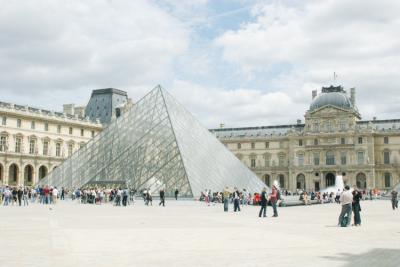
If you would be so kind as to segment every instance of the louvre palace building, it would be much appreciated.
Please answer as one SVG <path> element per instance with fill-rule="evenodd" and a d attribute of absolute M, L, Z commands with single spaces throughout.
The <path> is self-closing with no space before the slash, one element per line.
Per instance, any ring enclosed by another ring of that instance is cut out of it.
<path fill-rule="evenodd" d="M 292 191 L 297 189 L 308 190 L 320 190 L 335 184 L 335 176 L 342 175 L 345 184 L 363 189 L 377 188 L 381 190 L 388 190 L 400 182 L 400 120 L 380 120 L 362 121 L 356 105 L 356 89 L 351 88 L 349 94 L 340 86 L 322 87 L 321 92 L 313 91 L 311 104 L 305 115 L 305 124 L 298 120 L 296 124 L 286 125 L 234 128 L 223 128 L 211 130 L 220 141 L 265 182 L 270 187 L 276 180 L 282 188 Z"/>
<path fill-rule="evenodd" d="M 277 181 L 282 188 L 292 191 L 297 189 L 308 190 L 320 190 L 335 184 L 335 177 L 341 174 L 346 184 L 363 189 L 377 188 L 383 190 L 388 190 L 400 182 L 400 120 L 380 120 L 362 121 L 356 105 L 356 90 L 351 88 L 349 94 L 340 86 L 322 87 L 321 92 L 313 91 L 311 104 L 305 115 L 305 124 L 298 120 L 296 124 L 288 125 L 210 129 L 212 133 L 268 186 Z M 110 124 L 133 104 L 124 91 L 112 88 L 94 90 L 86 106 L 64 105 L 62 113 L 11 103 L 0 102 L 0 185 L 33 185 L 43 178 Z"/>
<path fill-rule="evenodd" d="M 82 147 L 105 127 L 122 112 L 129 102 L 126 92 L 111 88 L 93 90 L 88 106 L 76 106 L 72 104 L 63 105 L 63 112 L 56 112 L 29 106 L 0 102 L 0 185 L 22 186 L 23 185 L 30 186 L 35 184 L 62 163 L 65 159 L 69 157 Z"/>

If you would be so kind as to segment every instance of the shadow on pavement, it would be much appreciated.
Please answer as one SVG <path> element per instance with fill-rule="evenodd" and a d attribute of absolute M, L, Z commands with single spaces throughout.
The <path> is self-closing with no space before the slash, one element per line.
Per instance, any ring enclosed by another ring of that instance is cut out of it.
<path fill-rule="evenodd" d="M 360 254 L 342 253 L 335 256 L 323 256 L 323 258 L 332 260 L 337 261 L 341 261 L 345 263 L 344 267 L 365 266 L 380 266 L 385 267 L 400 266 L 400 249 L 376 248 L 378 249 L 371 250 L 365 253 Z"/>

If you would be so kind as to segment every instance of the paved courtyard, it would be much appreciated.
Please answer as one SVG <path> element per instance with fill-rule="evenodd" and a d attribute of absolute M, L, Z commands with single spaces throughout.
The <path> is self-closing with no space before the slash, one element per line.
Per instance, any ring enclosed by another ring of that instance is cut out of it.
<path fill-rule="evenodd" d="M 202 203 L 190 201 L 177 201 L 169 200 L 165 208 L 157 206 L 147 207 L 139 200 L 135 206 L 123 207 L 84 205 L 69 202 L 50 207 L 36 204 L 28 207 L 0 207 L 0 266 L 97 266 L 278 266 L 353 266 L 357 263 L 361 266 L 400 266 L 400 211 L 391 211 L 390 201 L 362 201 L 362 227 L 341 228 L 336 226 L 340 206 L 334 204 L 281 208 L 279 218 L 257 218 L 258 207 L 247 206 L 239 213 L 223 213 L 221 205 L 207 207 Z M 271 207 L 266 212 L 271 216 Z"/>

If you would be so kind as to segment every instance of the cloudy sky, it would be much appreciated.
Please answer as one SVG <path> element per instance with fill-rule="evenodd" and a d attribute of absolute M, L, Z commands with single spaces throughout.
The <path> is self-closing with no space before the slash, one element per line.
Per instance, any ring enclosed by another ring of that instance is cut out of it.
<path fill-rule="evenodd" d="M 356 87 L 358 107 L 364 120 L 376 116 L 380 119 L 400 118 L 400 1 L 387 0 L 319 1 L 292 0 L 283 1 L 233 0 L 86 0 L 74 1 L 52 0 L 34 0 L 14 1 L 0 0 L 0 101 L 31 105 L 60 111 L 63 103 L 87 104 L 92 89 L 111 87 L 126 90 L 133 100 L 138 99 L 159 83 L 169 91 L 208 127 L 213 128 L 222 123 L 227 127 L 266 125 L 295 123 L 296 119 L 302 119 L 311 101 L 311 91 L 332 84 L 342 84 L 345 88 Z M 333 72 L 338 73 L 338 79 L 333 81 Z"/>

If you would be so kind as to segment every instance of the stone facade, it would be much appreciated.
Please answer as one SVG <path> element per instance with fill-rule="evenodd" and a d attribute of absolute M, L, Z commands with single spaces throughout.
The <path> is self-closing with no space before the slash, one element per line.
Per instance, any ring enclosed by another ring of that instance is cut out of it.
<path fill-rule="evenodd" d="M 55 168 L 70 155 L 76 151 L 88 141 L 102 130 L 102 125 L 98 121 L 94 122 L 81 117 L 77 114 L 73 115 L 65 113 L 60 113 L 29 107 L 0 102 L 0 184 L 17 185 L 33 185 Z"/>
<path fill-rule="evenodd" d="M 290 125 L 221 129 L 211 130 L 231 151 L 251 169 L 269 186 L 276 180 L 284 188 L 291 191 L 298 189 L 319 190 L 334 184 L 336 175 L 342 175 L 346 184 L 363 189 L 377 188 L 383 190 L 389 189 L 400 182 L 400 120 L 382 120 L 362 121 L 355 104 L 355 89 L 351 89 L 350 97 L 341 86 L 323 88 L 319 96 L 314 90 L 312 95 L 313 99 L 309 109 L 305 115 L 305 123 Z"/>

